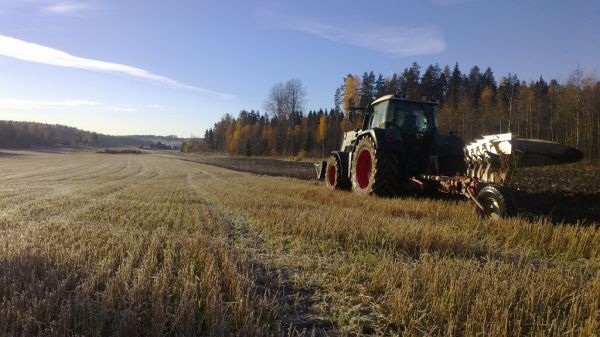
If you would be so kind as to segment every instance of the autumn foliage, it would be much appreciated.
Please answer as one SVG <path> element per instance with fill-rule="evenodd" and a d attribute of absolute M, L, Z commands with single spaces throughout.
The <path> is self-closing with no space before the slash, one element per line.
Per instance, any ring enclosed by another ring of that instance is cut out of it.
<path fill-rule="evenodd" d="M 457 63 L 452 69 L 448 66 L 430 65 L 422 72 L 418 64 L 414 63 L 401 73 L 385 78 L 366 71 L 362 76 L 348 74 L 334 94 L 334 108 L 327 110 L 315 110 L 303 111 L 303 89 L 299 80 L 291 80 L 296 86 L 280 83 L 274 86 L 265 106 L 266 112 L 262 114 L 256 110 L 242 110 L 237 117 L 228 114 L 205 133 L 205 141 L 200 150 L 223 152 L 240 155 L 295 155 L 302 150 L 315 158 L 339 148 L 343 132 L 360 126 L 364 110 L 375 98 L 392 93 L 405 93 L 416 99 L 432 96 L 440 101 L 439 122 L 441 132 L 454 131 L 468 141 L 484 134 L 512 132 L 522 138 L 534 138 L 550 140 L 570 145 L 582 150 L 589 161 L 598 162 L 600 158 L 600 83 L 596 77 L 584 74 L 580 69 L 575 70 L 564 84 L 554 79 L 548 82 L 541 77 L 535 81 L 527 82 L 510 73 L 497 81 L 490 67 L 482 72 L 476 65 L 467 73 L 463 73 Z M 291 95 L 300 99 L 290 110 L 286 100 Z M 294 87 L 300 95 L 292 95 Z"/>

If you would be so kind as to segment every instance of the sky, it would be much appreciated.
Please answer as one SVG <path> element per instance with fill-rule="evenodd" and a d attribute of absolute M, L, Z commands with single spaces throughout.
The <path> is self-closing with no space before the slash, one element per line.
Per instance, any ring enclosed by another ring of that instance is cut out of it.
<path fill-rule="evenodd" d="M 369 71 L 388 76 L 418 62 L 423 68 L 430 64 L 453 65 L 457 62 L 464 73 L 477 64 L 482 70 L 490 65 L 497 79 L 510 72 L 528 81 L 542 77 L 564 81 L 578 67 L 588 75 L 600 73 L 600 0 L 547 1 L 439 0 L 388 1 L 320 0 L 254 0 L 238 1 L 176 0 L 170 1 L 148 0 L 0 0 L 0 119 L 62 124 L 108 134 L 200 135 L 227 113 L 236 116 L 241 109 L 263 111 L 264 102 L 274 84 L 293 78 L 301 79 L 307 91 L 306 110 L 332 107 L 334 92 L 348 73 L 360 74 Z"/>

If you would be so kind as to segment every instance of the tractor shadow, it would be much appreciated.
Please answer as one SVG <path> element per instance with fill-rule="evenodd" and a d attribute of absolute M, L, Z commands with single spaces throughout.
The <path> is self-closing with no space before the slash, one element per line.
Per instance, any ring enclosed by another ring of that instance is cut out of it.
<path fill-rule="evenodd" d="M 518 206 L 518 215 L 529 220 L 533 221 L 543 217 L 547 218 L 551 223 L 558 224 L 582 224 L 589 225 L 600 222 L 600 193 L 583 193 L 579 192 L 575 193 L 555 192 L 544 191 L 540 192 L 529 192 L 521 190 L 513 190 Z"/>

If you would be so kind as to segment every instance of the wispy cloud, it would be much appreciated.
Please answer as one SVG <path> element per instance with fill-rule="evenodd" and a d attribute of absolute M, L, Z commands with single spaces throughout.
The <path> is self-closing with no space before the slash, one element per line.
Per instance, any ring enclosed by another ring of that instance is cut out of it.
<path fill-rule="evenodd" d="M 124 106 L 126 107 L 120 106 L 109 106 L 104 108 L 106 110 L 114 111 L 119 112 L 136 112 L 137 110 L 136 108 L 129 106 Z"/>
<path fill-rule="evenodd" d="M 114 63 L 74 56 L 60 50 L 6 36 L 0 34 L 0 54 L 9 57 L 21 60 L 64 67 L 82 69 L 91 71 L 120 73 L 135 77 L 154 81 L 174 87 L 200 92 L 214 97 L 220 99 L 233 99 L 233 95 L 185 84 L 165 76 L 159 75 L 143 69 L 122 64 Z"/>
<path fill-rule="evenodd" d="M 90 109 L 119 112 L 135 112 L 146 109 L 158 109 L 163 107 L 162 105 L 154 104 L 124 104 L 119 105 L 103 103 L 85 99 L 46 100 L 14 99 L 16 98 L 0 98 L 0 110 L 34 111 L 40 112 L 47 109 L 67 109 L 88 110 Z"/>
<path fill-rule="evenodd" d="M 79 14 L 88 11 L 94 8 L 89 3 L 77 2 L 62 2 L 56 2 L 42 5 L 40 9 L 42 14 L 53 15 L 66 15 L 70 16 Z"/>
<path fill-rule="evenodd" d="M 64 100 L 60 101 L 48 100 L 37 100 L 15 99 L 7 98 L 5 99 L 0 99 L 0 108 L 4 109 L 23 110 L 30 110 L 40 108 L 63 107 L 68 107 L 72 108 L 79 107 L 92 107 L 99 106 L 100 103 L 88 100 L 84 100 L 80 99 L 76 100 Z"/>
<path fill-rule="evenodd" d="M 410 56 L 439 53 L 446 49 L 446 44 L 440 31 L 435 26 L 411 27 L 370 25 L 364 24 L 338 24 L 326 23 L 314 20 L 290 18 L 267 11 L 260 10 L 256 12 L 257 23 L 264 28 L 293 30 L 306 33 L 335 42 L 347 44 L 382 52 L 397 56 Z"/>

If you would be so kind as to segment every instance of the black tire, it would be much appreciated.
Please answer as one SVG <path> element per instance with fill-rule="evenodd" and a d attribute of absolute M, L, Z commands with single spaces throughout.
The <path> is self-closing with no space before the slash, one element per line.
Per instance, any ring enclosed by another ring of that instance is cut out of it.
<path fill-rule="evenodd" d="M 477 195 L 477 200 L 484 208 L 483 210 L 478 207 L 476 208 L 478 216 L 481 218 L 497 219 L 511 217 L 516 214 L 516 202 L 512 193 L 506 189 L 496 185 L 487 185 L 480 190 Z"/>
<path fill-rule="evenodd" d="M 332 189 L 350 190 L 350 182 L 346 174 L 345 175 L 342 169 L 342 166 L 337 156 L 330 156 L 327 161 L 327 164 L 325 174 L 325 182 L 327 186 Z"/>
<path fill-rule="evenodd" d="M 355 192 L 359 194 L 372 194 L 387 197 L 392 197 L 398 195 L 401 189 L 401 183 L 403 176 L 400 172 L 406 172 L 401 167 L 400 157 L 395 153 L 377 149 L 373 141 L 370 137 L 366 137 L 359 140 L 354 152 L 352 160 L 352 187 Z"/>

